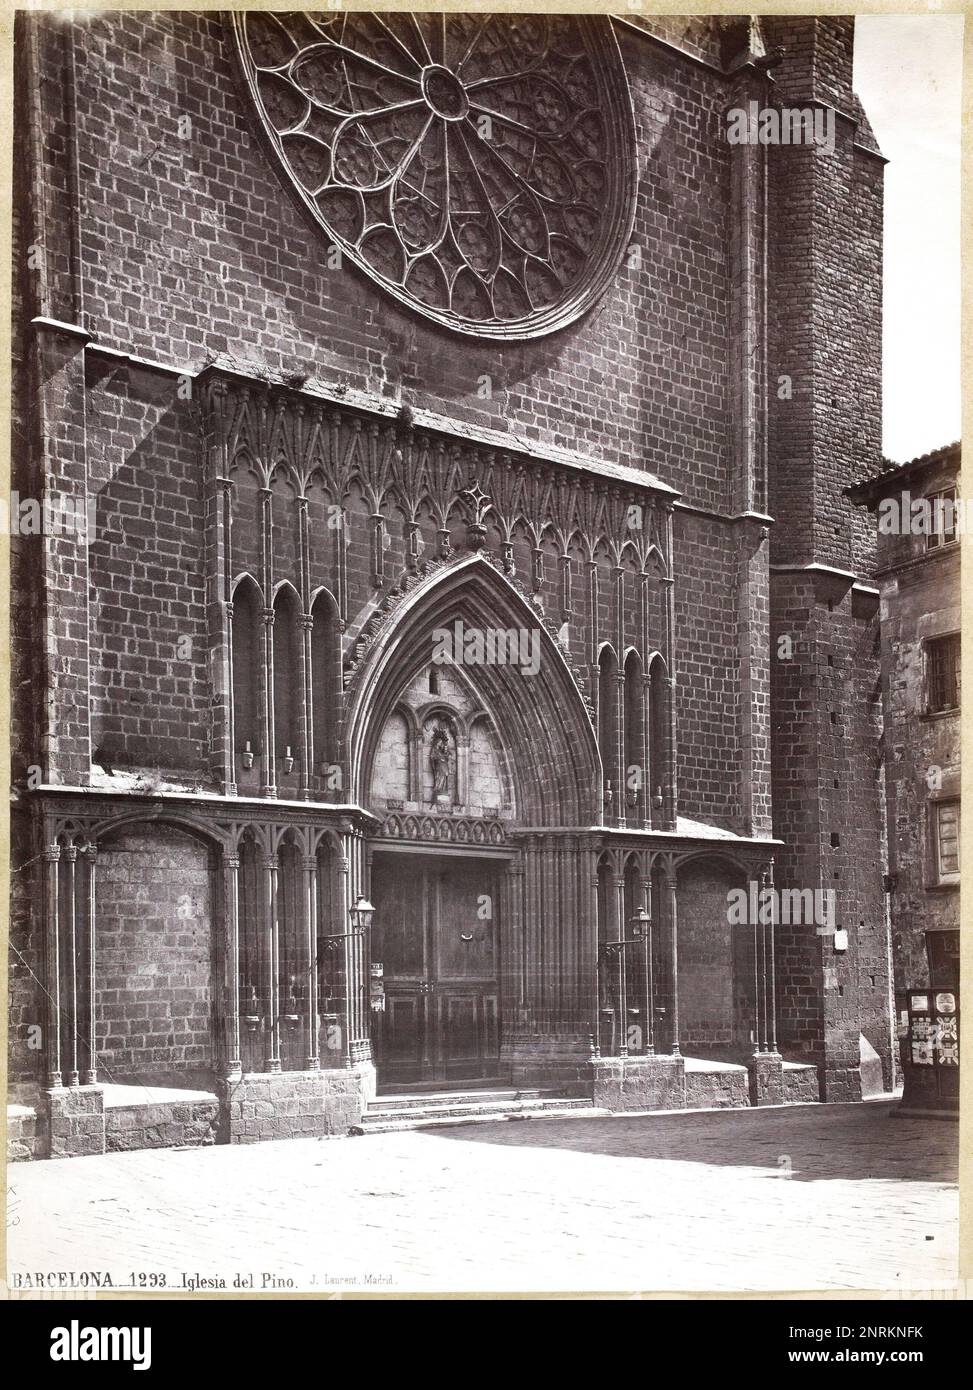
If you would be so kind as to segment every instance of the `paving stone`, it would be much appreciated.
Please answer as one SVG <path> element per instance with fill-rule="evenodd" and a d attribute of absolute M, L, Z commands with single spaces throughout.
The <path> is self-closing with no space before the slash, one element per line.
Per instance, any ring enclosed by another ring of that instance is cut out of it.
<path fill-rule="evenodd" d="M 957 1127 L 949 1122 L 891 1119 L 889 1103 L 588 1119 L 546 1118 L 364 1136 L 110 1154 L 67 1163 L 19 1165 L 12 1180 L 20 1222 L 8 1232 L 9 1272 L 101 1270 L 124 1282 L 131 1271 L 165 1274 L 169 1285 L 182 1286 L 182 1275 L 224 1279 L 229 1290 L 235 1275 L 291 1279 L 298 1288 L 396 1290 L 912 1290 L 954 1287 L 957 1268 Z"/>

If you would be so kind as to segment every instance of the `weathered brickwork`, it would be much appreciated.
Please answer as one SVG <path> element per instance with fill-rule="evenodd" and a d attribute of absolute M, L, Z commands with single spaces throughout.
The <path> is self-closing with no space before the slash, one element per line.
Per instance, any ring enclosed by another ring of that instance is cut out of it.
<path fill-rule="evenodd" d="M 885 904 L 880 875 L 884 857 L 882 790 L 877 748 L 880 726 L 877 620 L 868 578 L 874 564 L 873 537 L 847 506 L 846 481 L 874 472 L 880 464 L 880 368 L 881 162 L 851 89 L 852 19 L 812 26 L 781 18 L 766 24 L 769 41 L 786 47 L 787 56 L 775 73 L 781 96 L 792 107 L 822 102 L 836 107 L 834 152 L 779 148 L 772 153 L 771 213 L 774 236 L 770 381 L 779 383 L 770 414 L 771 605 L 774 830 L 786 842 L 775 869 L 778 886 L 809 886 L 835 892 L 837 924 L 849 932 L 848 952 L 834 953 L 831 939 L 812 926 L 781 931 L 780 948 L 788 979 L 781 998 L 781 1042 L 823 1065 L 827 1093 L 835 1098 L 856 1094 L 861 1034 L 881 1056 L 887 1082 L 891 1082 Z"/>
<path fill-rule="evenodd" d="M 209 1072 L 214 1062 L 212 1039 L 213 982 L 212 905 L 207 850 L 184 834 L 163 827 L 150 831 L 130 831 L 101 846 L 98 861 L 98 908 L 97 931 L 99 1048 L 106 1079 L 122 1081 L 146 1074 L 158 1076 Z"/>
<path fill-rule="evenodd" d="M 207 725 L 209 712 L 203 501 L 199 446 L 187 429 L 186 408 L 177 401 L 172 380 L 144 374 L 132 379 L 110 362 L 96 362 L 88 377 L 89 481 L 94 494 L 94 539 L 89 551 L 91 593 L 90 624 L 98 639 L 92 646 L 90 672 L 93 760 L 100 768 L 148 768 L 180 773 L 192 782 L 205 775 L 208 759 Z"/>
<path fill-rule="evenodd" d="M 748 887 L 740 874 L 717 865 L 691 867 L 683 877 L 680 893 L 679 970 L 682 1038 L 689 1053 L 702 1049 L 703 1055 L 725 1054 L 738 1048 L 743 1056 L 754 1048 L 752 929 L 744 924 L 731 924 L 728 913 L 731 890 Z"/>
<path fill-rule="evenodd" d="M 597 956 L 648 901 L 657 919 L 659 1047 L 726 1053 L 777 1047 L 767 1003 L 747 992 L 772 964 L 726 922 L 727 888 L 771 871 L 779 886 L 835 888 L 850 949 L 839 959 L 813 926 L 780 930 L 777 966 L 780 1046 L 823 1071 L 830 1097 L 856 1096 L 863 1038 L 890 1072 L 876 640 L 870 530 L 842 489 L 879 465 L 882 162 L 851 88 L 852 20 L 610 20 L 631 92 L 638 178 L 630 243 L 602 299 L 568 327 L 524 342 L 455 335 L 408 310 L 329 248 L 270 158 L 221 14 L 99 13 L 71 26 L 35 15 L 18 25 L 16 164 L 22 184 L 15 239 L 15 483 L 27 495 L 45 486 L 81 505 L 87 532 L 17 539 L 14 549 L 15 890 L 12 916 L 11 1075 L 26 1091 L 95 1079 L 86 1041 L 92 1027 L 104 1079 L 220 1077 L 220 1138 L 240 1141 L 356 1125 L 373 1082 L 368 947 L 348 929 L 353 902 L 369 895 L 371 857 L 396 838 L 475 848 L 500 865 L 498 979 L 476 985 L 500 1012 L 498 1055 L 514 1082 L 591 1091 L 591 1054 L 606 1027 Z M 605 1058 L 599 1086 L 671 1103 L 748 1103 L 746 1071 L 683 1083 L 652 1069 L 642 1001 L 619 987 L 610 1029 L 638 1013 L 642 1056 Z M 727 106 L 750 98 L 837 106 L 835 152 L 732 147 L 725 138 Z M 539 672 L 488 664 L 436 684 L 424 652 L 452 622 L 537 633 Z M 109 1108 L 108 1146 L 177 1131 Z M 50 1132 L 84 1148 L 75 1115 Z M 760 1098 L 784 1092 L 774 1067 Z M 206 1114 L 187 1139 L 208 1142 Z"/>

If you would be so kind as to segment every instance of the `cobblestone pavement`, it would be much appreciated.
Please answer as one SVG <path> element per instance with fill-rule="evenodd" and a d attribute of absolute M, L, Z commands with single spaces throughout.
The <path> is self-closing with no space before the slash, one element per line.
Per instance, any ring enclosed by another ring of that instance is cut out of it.
<path fill-rule="evenodd" d="M 343 1286 L 366 1290 L 747 1290 L 936 1289 L 954 1286 L 957 1256 L 956 1124 L 891 1118 L 888 1103 L 864 1104 L 654 1116 L 503 1122 L 325 1140 L 302 1140 L 220 1148 L 146 1151 L 9 1167 L 8 1258 L 10 1276 L 36 1271 L 109 1271 L 116 1284 L 163 1273 L 169 1289 L 194 1276 L 233 1283 L 234 1275 L 252 1275 L 256 1290 L 289 1278 L 295 1288 L 332 1292 Z"/>

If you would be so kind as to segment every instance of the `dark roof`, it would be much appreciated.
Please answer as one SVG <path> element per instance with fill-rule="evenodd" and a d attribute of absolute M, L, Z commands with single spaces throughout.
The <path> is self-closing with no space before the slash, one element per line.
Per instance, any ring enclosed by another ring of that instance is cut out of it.
<path fill-rule="evenodd" d="M 926 473 L 943 464 L 951 465 L 957 474 L 960 469 L 961 441 L 954 441 L 903 463 L 884 460 L 882 470 L 876 474 L 844 489 L 844 494 L 857 504 L 874 505 L 884 496 L 906 483 L 920 478 Z"/>

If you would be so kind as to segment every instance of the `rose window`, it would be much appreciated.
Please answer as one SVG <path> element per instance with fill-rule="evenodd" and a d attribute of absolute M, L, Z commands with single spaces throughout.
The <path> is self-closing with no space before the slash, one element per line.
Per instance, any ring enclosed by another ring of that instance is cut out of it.
<path fill-rule="evenodd" d="M 237 12 L 232 18 L 245 74 L 258 111 L 283 171 L 329 240 L 398 299 L 447 327 L 495 338 L 526 338 L 562 327 L 583 313 L 607 287 L 628 241 L 634 202 L 634 126 L 621 59 L 608 20 L 591 17 Z"/>

